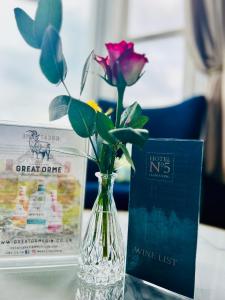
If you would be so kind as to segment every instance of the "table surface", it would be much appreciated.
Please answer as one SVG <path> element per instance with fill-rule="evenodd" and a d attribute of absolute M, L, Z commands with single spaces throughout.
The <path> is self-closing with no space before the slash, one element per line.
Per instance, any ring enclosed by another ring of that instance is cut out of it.
<path fill-rule="evenodd" d="M 145 300 L 164 299 L 166 300 L 185 299 L 182 297 L 171 293 L 130 276 L 126 275 L 125 280 L 120 282 L 113 286 L 106 288 L 96 288 L 80 281 L 77 275 L 78 266 L 74 265 L 49 267 L 3 270 L 0 271 L 0 300 L 69 300 Z M 225 231 L 208 226 L 200 225 L 199 230 L 197 257 L 195 299 L 198 300 L 225 300 Z M 127 212 L 120 212 L 119 217 L 125 241 L 127 234 Z M 84 224 L 88 219 L 89 212 L 84 211 Z"/>

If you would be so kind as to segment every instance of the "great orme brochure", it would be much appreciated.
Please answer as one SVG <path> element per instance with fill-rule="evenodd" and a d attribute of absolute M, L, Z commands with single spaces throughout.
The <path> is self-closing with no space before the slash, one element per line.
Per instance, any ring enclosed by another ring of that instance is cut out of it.
<path fill-rule="evenodd" d="M 13 260 L 29 259 L 33 258 L 39 261 L 48 261 L 52 257 L 64 258 L 78 254 L 79 250 L 81 219 L 85 186 L 86 166 L 86 160 L 80 157 L 66 154 L 61 152 L 61 147 L 76 147 L 81 151 L 86 151 L 87 143 L 71 130 L 29 126 L 23 126 L 4 124 L 0 124 L 0 268 L 9 263 Z"/>
<path fill-rule="evenodd" d="M 132 173 L 131 178 L 129 213 L 128 243 L 127 250 L 127 264 L 126 269 L 127 273 L 179 294 L 192 298 L 194 297 L 195 270 L 198 225 L 199 219 L 199 208 L 201 185 L 203 141 L 193 140 L 156 139 L 149 139 L 142 151 L 134 147 L 132 155 L 137 171 Z"/>

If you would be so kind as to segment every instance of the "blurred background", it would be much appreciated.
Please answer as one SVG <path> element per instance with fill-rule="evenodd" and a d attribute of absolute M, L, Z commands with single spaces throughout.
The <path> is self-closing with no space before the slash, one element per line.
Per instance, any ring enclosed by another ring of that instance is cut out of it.
<path fill-rule="evenodd" d="M 225 106 L 223 64 L 225 60 L 224 39 L 224 0 L 213 1 L 207 0 L 95 0 L 63 0 L 64 16 L 62 32 L 63 48 L 69 70 L 66 82 L 73 96 L 79 97 L 80 78 L 84 61 L 93 48 L 98 55 L 106 56 L 105 42 L 117 42 L 123 39 L 135 42 L 135 49 L 140 53 L 145 53 L 150 61 L 145 68 L 145 74 L 139 82 L 126 90 L 125 99 L 125 106 L 138 100 L 150 118 L 149 130 L 152 137 L 164 137 L 192 139 L 199 138 L 205 139 L 205 150 L 203 185 L 203 193 L 201 209 L 201 222 L 225 228 L 225 117 Z M 56 96 L 65 92 L 61 86 L 54 87 L 43 76 L 39 68 L 39 51 L 27 46 L 17 30 L 13 9 L 18 6 L 33 16 L 38 2 L 34 0 L 1 0 L 0 9 L 0 26 L 1 30 L 0 49 L 0 120 L 18 121 L 23 123 L 41 123 L 48 124 L 48 107 L 51 100 Z M 83 100 L 89 99 L 104 100 L 104 105 L 113 105 L 113 101 L 116 97 L 115 90 L 98 78 L 100 70 L 97 66 L 92 66 Z M 123 193 L 119 195 L 120 199 L 119 208 L 127 209 L 129 184 L 128 178 L 122 178 L 120 183 L 123 188 Z M 56 126 L 69 127 L 68 119 L 64 118 L 55 122 Z M 87 192 L 86 207 L 90 206 L 89 197 Z M 93 179 L 88 177 L 88 184 Z M 89 174 L 93 167 L 89 166 Z"/>

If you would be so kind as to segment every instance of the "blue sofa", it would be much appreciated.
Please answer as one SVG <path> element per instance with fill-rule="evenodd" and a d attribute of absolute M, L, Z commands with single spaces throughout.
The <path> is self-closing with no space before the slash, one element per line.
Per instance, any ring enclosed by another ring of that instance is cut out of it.
<path fill-rule="evenodd" d="M 147 109 L 143 109 L 143 114 L 148 116 L 150 120 L 146 127 L 149 131 L 152 138 L 166 138 L 189 139 L 199 139 L 200 137 L 201 131 L 204 124 L 207 108 L 206 100 L 204 96 L 196 96 L 176 105 L 162 108 Z M 98 186 L 97 180 L 94 174 L 97 170 L 96 165 L 91 161 L 88 162 L 85 202 L 85 208 L 91 208 L 96 197 Z M 129 192 L 129 182 L 115 182 L 114 196 L 118 210 L 125 210 L 128 208 Z M 114 112 L 111 119 L 115 119 L 115 113 L 116 103 L 104 100 L 98 100 L 100 107 L 105 111 L 109 108 L 113 108 Z"/>

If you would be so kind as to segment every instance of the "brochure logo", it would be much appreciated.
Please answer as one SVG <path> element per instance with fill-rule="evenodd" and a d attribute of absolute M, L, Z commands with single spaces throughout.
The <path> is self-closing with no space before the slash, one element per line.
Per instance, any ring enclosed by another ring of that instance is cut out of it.
<path fill-rule="evenodd" d="M 27 151 L 23 154 L 16 160 L 16 164 L 15 168 L 16 172 L 23 174 L 35 174 L 39 175 L 46 174 L 52 174 L 69 173 L 71 167 L 69 162 L 62 163 L 56 160 L 52 154 L 53 150 L 49 141 L 43 141 L 40 135 L 37 130 L 27 130 L 24 135 L 24 137 L 28 144 L 26 148 Z M 53 136 L 48 135 L 52 138 Z"/>
<path fill-rule="evenodd" d="M 27 133 L 29 133 L 29 139 L 28 139 L 30 151 L 31 151 L 32 155 L 36 157 L 36 159 L 37 159 L 41 158 L 42 160 L 46 159 L 48 162 L 50 158 L 51 148 L 51 146 L 49 142 L 41 141 L 40 138 L 40 134 L 35 130 L 28 130 Z"/>
<path fill-rule="evenodd" d="M 163 181 L 173 181 L 174 175 L 174 167 L 175 155 L 171 153 L 147 153 L 147 177 L 153 179 Z"/>

